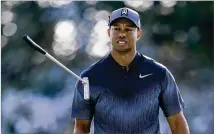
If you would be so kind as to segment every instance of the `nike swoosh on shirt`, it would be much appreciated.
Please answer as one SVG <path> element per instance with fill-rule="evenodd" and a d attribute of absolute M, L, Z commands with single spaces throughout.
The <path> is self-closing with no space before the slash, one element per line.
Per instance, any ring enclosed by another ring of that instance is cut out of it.
<path fill-rule="evenodd" d="M 152 73 L 145 75 L 141 75 L 140 73 L 139 78 L 144 78 L 153 74 L 154 73 Z"/>

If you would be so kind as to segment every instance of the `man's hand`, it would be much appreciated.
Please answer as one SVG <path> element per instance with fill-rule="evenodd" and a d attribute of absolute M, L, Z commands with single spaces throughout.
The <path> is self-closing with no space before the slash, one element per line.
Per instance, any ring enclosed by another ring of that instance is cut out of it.
<path fill-rule="evenodd" d="M 75 119 L 74 134 L 86 134 L 90 133 L 91 120 L 81 120 Z"/>
<path fill-rule="evenodd" d="M 167 118 L 167 120 L 169 124 L 170 128 L 172 132 L 172 134 L 189 134 L 190 132 L 189 133 L 189 128 L 186 120 L 183 114 L 183 112 L 180 112 L 176 114 Z"/>

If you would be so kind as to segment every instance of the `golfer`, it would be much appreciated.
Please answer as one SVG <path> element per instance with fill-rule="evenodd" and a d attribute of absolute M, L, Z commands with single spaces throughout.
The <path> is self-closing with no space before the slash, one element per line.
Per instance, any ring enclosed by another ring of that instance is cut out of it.
<path fill-rule="evenodd" d="M 139 14 L 134 10 L 127 8 L 121 8 L 112 12 L 109 18 L 109 28 L 107 32 L 111 40 L 112 48 L 110 53 L 99 61 L 89 67 L 81 73 L 81 77 L 88 77 L 90 86 L 90 100 L 84 100 L 84 88 L 81 81 L 77 82 L 73 100 L 72 111 L 72 118 L 75 118 L 75 124 L 74 133 L 77 134 L 90 133 L 91 122 L 94 118 L 94 134 L 160 134 L 159 113 L 159 108 L 161 108 L 168 122 L 170 128 L 173 134 L 185 134 L 189 133 L 189 128 L 183 113 L 184 103 L 172 74 L 170 72 L 165 66 L 146 56 L 136 51 L 136 42 L 141 36 L 142 30 L 140 24 Z"/>

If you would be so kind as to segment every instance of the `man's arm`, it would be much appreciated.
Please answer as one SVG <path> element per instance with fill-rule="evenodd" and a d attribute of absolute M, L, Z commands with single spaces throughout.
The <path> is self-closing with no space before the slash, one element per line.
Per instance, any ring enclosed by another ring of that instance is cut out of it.
<path fill-rule="evenodd" d="M 81 120 L 75 119 L 74 132 L 74 134 L 86 134 L 90 133 L 91 120 Z"/>
<path fill-rule="evenodd" d="M 170 128 L 172 132 L 172 134 L 189 134 L 190 132 L 189 133 L 189 128 L 186 120 L 183 114 L 183 112 L 180 112 L 172 116 L 168 117 L 167 116 L 167 120 L 169 124 Z"/>

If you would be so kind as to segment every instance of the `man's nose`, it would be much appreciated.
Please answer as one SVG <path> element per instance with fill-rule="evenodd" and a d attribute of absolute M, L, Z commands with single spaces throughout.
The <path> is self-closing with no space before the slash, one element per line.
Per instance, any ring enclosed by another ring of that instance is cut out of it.
<path fill-rule="evenodd" d="M 121 38 L 125 38 L 127 36 L 125 32 L 120 32 L 119 37 Z"/>

